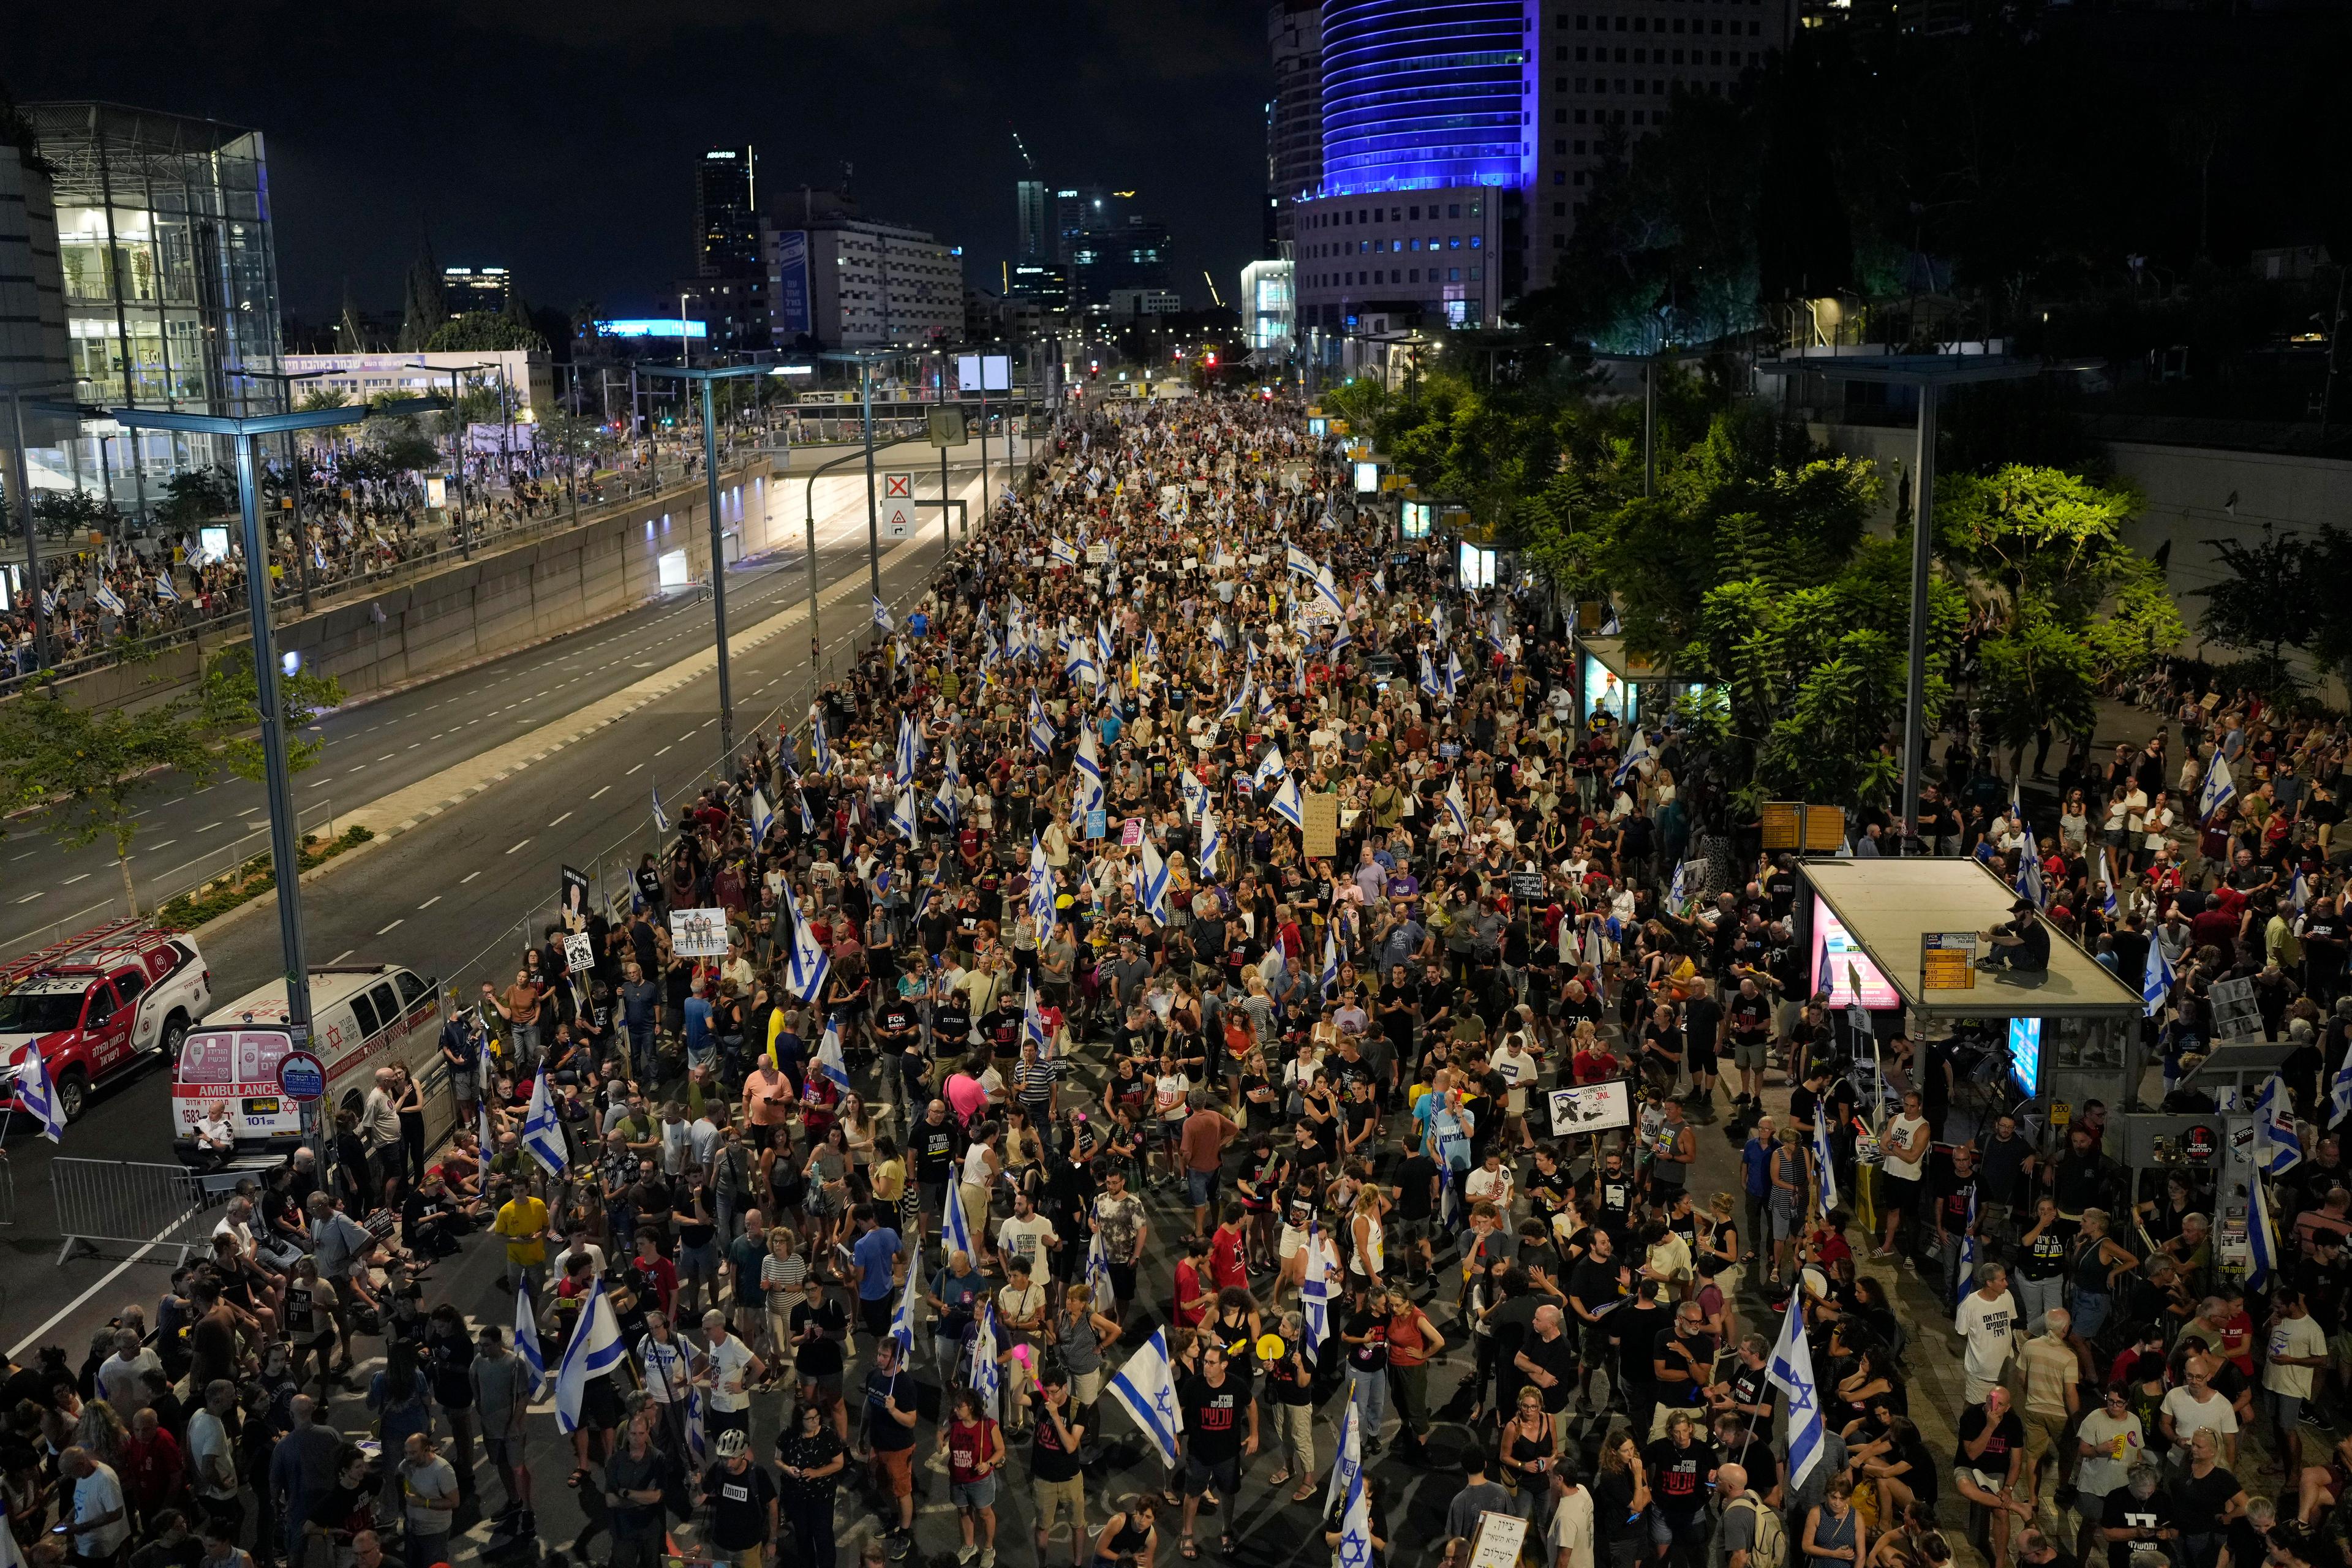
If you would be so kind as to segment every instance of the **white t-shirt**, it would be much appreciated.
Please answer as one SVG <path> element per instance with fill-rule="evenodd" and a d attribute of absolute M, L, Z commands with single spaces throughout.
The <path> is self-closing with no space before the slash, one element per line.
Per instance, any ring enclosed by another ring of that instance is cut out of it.
<path fill-rule="evenodd" d="M 1054 1227 L 1044 1216 L 1034 1215 L 1028 1218 L 1008 1217 L 998 1226 L 997 1242 L 1000 1249 L 1028 1263 L 1034 1279 L 1038 1277 L 1046 1245 L 1058 1237 Z"/>
<path fill-rule="evenodd" d="M 128 1539 L 131 1531 L 127 1517 L 118 1517 L 113 1522 L 91 1531 L 79 1528 L 80 1521 L 124 1510 L 124 1494 L 114 1471 L 104 1463 L 93 1461 L 91 1474 L 76 1483 L 73 1494 L 74 1539 L 77 1550 L 86 1557 L 106 1557 L 117 1551 Z"/>
<path fill-rule="evenodd" d="M 2085 1496 L 2103 1497 L 2126 1483 L 2130 1468 L 2145 1457 L 2145 1436 L 2139 1416 L 2127 1411 L 2121 1418 L 2109 1417 L 2102 1407 L 2086 1416 L 2077 1430 L 2081 1441 L 2092 1447 L 2095 1452 L 2081 1460 L 2076 1474 L 2076 1489 Z"/>
<path fill-rule="evenodd" d="M 644 1377 L 645 1391 L 654 1402 L 666 1405 L 685 1403 L 691 1379 L 690 1345 L 675 1334 L 665 1343 L 648 1333 L 640 1340 L 637 1352 Z"/>
<path fill-rule="evenodd" d="M 709 1405 L 714 1411 L 735 1412 L 747 1409 L 750 1404 L 747 1381 L 752 1353 L 738 1335 L 730 1334 L 722 1343 L 706 1345 L 704 1352 L 711 1363 L 713 1382 Z"/>
<path fill-rule="evenodd" d="M 2326 1336 L 2315 1321 L 2307 1315 L 2299 1319 L 2283 1319 L 2271 1330 L 2268 1356 L 2314 1357 L 2326 1354 Z M 2273 1358 L 2264 1368 L 2263 1387 L 2281 1395 L 2301 1399 L 2310 1397 L 2316 1367 L 2280 1365 Z"/>
<path fill-rule="evenodd" d="M 1906 1114 L 1896 1116 L 1889 1125 L 1889 1133 L 1883 1146 L 1886 1152 L 1883 1167 L 1887 1174 L 1906 1180 L 1916 1181 L 1922 1177 L 1924 1160 L 1908 1161 L 1898 1158 L 1893 1151 L 1905 1145 L 1916 1131 L 1928 1125 L 1925 1119 Z"/>
<path fill-rule="evenodd" d="M 216 1500 L 235 1498 L 238 1493 L 235 1459 L 231 1441 L 222 1420 L 207 1409 L 200 1409 L 188 1420 L 187 1434 L 191 1468 L 197 1479 L 196 1490 L 200 1497 Z M 232 1478 L 225 1487 L 211 1479 L 225 1472 Z"/>
<path fill-rule="evenodd" d="M 1956 1311 L 1955 1328 L 1966 1340 L 1964 1364 L 1969 1376 L 1981 1382 L 1997 1382 L 2013 1346 L 2013 1334 L 2020 1318 L 2014 1297 L 2006 1289 L 1989 1302 L 1980 1291 L 1970 1291 Z"/>
<path fill-rule="evenodd" d="M 1593 1502 L 1591 1491 L 1580 1486 L 1561 1499 L 1547 1533 L 1547 1542 L 1554 1552 L 1566 1553 L 1558 1568 L 1594 1568 Z"/>
<path fill-rule="evenodd" d="M 965 1184 L 986 1188 L 990 1183 L 989 1151 L 986 1143 L 975 1142 L 968 1146 L 963 1162 L 961 1180 Z"/>
<path fill-rule="evenodd" d="M 2186 1448 L 2197 1429 L 2210 1428 L 2220 1438 L 2235 1435 L 2239 1428 L 2231 1401 L 2209 1387 L 2207 1399 L 2200 1403 L 2185 1384 L 2168 1391 L 2159 1409 L 2172 1418 L 2179 1445 Z"/>

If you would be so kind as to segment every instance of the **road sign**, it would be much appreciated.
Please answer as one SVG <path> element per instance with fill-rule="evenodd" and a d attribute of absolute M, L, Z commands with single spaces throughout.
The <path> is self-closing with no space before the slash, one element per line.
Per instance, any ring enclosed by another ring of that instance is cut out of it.
<path fill-rule="evenodd" d="M 916 523 L 912 472 L 886 472 L 882 475 L 883 488 L 878 514 L 880 537 L 890 540 L 905 540 L 913 537 Z"/>
<path fill-rule="evenodd" d="M 910 500 L 914 497 L 912 471 L 887 472 L 882 473 L 883 486 L 882 496 L 885 500 Z"/>
<path fill-rule="evenodd" d="M 964 414 L 959 406 L 932 408 L 928 414 L 928 433 L 929 444 L 935 447 L 950 447 L 964 445 L 967 438 Z"/>
<path fill-rule="evenodd" d="M 281 1060 L 278 1073 L 278 1084 L 281 1093 L 288 1098 L 305 1104 L 320 1100 L 326 1091 L 326 1076 L 323 1063 L 320 1058 L 307 1051 L 289 1052 Z"/>

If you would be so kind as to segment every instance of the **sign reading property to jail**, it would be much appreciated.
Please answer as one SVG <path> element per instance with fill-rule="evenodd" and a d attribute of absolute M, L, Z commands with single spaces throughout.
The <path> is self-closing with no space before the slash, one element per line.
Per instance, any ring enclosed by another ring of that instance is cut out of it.
<path fill-rule="evenodd" d="M 730 946 L 726 910 L 722 908 L 673 910 L 668 916 L 674 952 L 682 957 L 724 957 Z"/>

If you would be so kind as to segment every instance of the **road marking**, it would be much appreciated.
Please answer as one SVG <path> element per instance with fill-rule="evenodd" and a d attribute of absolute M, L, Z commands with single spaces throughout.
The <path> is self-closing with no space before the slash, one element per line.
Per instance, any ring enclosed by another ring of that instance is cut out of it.
<path fill-rule="evenodd" d="M 164 802 L 156 809 L 166 809 L 180 803 L 184 797 L 176 797 L 173 800 Z"/>
<path fill-rule="evenodd" d="M 625 776 L 629 776 L 641 770 L 645 764 L 641 763 L 632 766 L 625 774 Z"/>
<path fill-rule="evenodd" d="M 215 786 L 206 785 L 194 791 L 194 794 L 198 795 L 207 793 Z"/>
<path fill-rule="evenodd" d="M 149 851 L 152 852 L 175 844 L 179 841 L 175 838 L 146 847 Z"/>
<path fill-rule="evenodd" d="M 461 879 L 461 885 L 469 883 L 482 873 L 477 870 Z"/>
<path fill-rule="evenodd" d="M 351 956 L 355 952 L 356 949 L 347 949 L 329 961 L 331 964 L 340 963 L 345 959 Z"/>
<path fill-rule="evenodd" d="M 551 829 L 559 826 L 572 816 L 574 812 L 568 810 L 557 818 L 548 824 L 547 827 Z"/>
<path fill-rule="evenodd" d="M 413 743 L 406 749 L 410 750 L 420 749 L 422 742 Z"/>
<path fill-rule="evenodd" d="M 217 821 L 194 830 L 197 833 L 206 832 L 222 825 Z"/>
<path fill-rule="evenodd" d="M 404 922 L 404 917 L 395 919 L 386 926 L 377 931 L 374 934 L 378 937 L 382 937 L 387 934 L 400 924 Z"/>
<path fill-rule="evenodd" d="M 692 739 L 699 726 L 695 729 L 691 729 L 678 737 L 678 741 L 682 742 Z"/>
<path fill-rule="evenodd" d="M 509 856 L 528 845 L 531 841 L 528 837 L 525 840 L 520 841 L 504 853 Z"/>
<path fill-rule="evenodd" d="M 345 777 L 352 776 L 361 772 L 364 771 L 367 764 L 361 764 L 347 772 Z"/>
<path fill-rule="evenodd" d="M 38 848 L 13 858 L 14 861 L 20 861 L 28 858 L 37 854 L 43 853 Z"/>
<path fill-rule="evenodd" d="M 393 760 L 399 753 L 387 753 L 383 756 L 375 760 L 379 762 Z"/>
<path fill-rule="evenodd" d="M 71 878 L 68 879 L 59 886 L 70 886 L 89 877 L 92 873 L 83 873 Z"/>
<path fill-rule="evenodd" d="M 16 903 L 22 904 L 45 896 L 45 891 L 37 891 L 16 900 Z"/>
<path fill-rule="evenodd" d="M 592 801 L 599 797 L 604 794 L 608 792 L 612 786 L 608 784 L 601 787 L 588 797 Z"/>
<path fill-rule="evenodd" d="M 667 745 L 657 751 L 654 755 L 657 758 L 664 754 L 668 751 L 674 749 L 675 742 L 672 744 Z"/>
<path fill-rule="evenodd" d="M 418 906 L 420 911 L 426 909 L 440 901 L 444 895 L 436 895 Z"/>

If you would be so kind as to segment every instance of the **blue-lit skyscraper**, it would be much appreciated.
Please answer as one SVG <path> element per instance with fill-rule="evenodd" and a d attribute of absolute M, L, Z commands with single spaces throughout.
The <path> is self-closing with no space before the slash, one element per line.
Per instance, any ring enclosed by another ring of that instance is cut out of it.
<path fill-rule="evenodd" d="M 1329 196 L 1448 186 L 1525 186 L 1533 165 L 1528 64 L 1533 20 L 1524 0 L 1328 0 L 1322 16 L 1323 195 Z"/>

